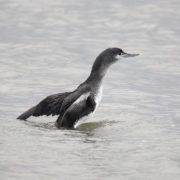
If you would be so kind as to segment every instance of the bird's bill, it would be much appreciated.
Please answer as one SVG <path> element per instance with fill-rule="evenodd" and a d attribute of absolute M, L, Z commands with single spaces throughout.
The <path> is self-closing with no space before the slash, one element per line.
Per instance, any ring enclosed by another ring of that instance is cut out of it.
<path fill-rule="evenodd" d="M 121 56 L 126 58 L 130 57 L 134 57 L 140 55 L 138 54 L 131 54 L 124 52 L 121 54 Z"/>

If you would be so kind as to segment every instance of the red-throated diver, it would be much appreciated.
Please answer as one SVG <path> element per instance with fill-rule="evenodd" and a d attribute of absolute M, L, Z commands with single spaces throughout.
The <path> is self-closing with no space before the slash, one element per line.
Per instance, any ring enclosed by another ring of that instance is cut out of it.
<path fill-rule="evenodd" d="M 55 116 L 53 115 L 58 115 L 57 124 L 58 128 L 73 128 L 76 122 L 83 117 L 88 115 L 94 111 L 97 106 L 99 99 L 99 92 L 101 88 L 101 84 L 104 77 L 108 68 L 114 63 L 118 61 L 118 57 L 133 57 L 139 54 L 131 54 L 125 53 L 122 49 L 116 48 L 108 48 L 101 53 L 96 59 L 94 63 L 90 74 L 86 81 L 79 85 L 74 91 L 70 92 L 60 93 L 48 96 L 35 106 L 34 106 L 19 116 L 17 119 L 25 120 L 31 116 L 40 116 L 45 115 L 49 116 L 50 115 Z"/>

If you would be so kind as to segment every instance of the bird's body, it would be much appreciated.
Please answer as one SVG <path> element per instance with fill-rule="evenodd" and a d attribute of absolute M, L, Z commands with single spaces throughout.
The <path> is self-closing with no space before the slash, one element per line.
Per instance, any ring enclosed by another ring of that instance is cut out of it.
<path fill-rule="evenodd" d="M 60 93 L 49 96 L 44 99 L 38 104 L 25 112 L 18 117 L 18 119 L 25 120 L 31 116 L 40 116 L 45 115 L 49 116 L 50 115 L 55 116 L 53 115 L 58 115 L 57 124 L 59 128 L 73 128 L 76 122 L 82 118 L 94 112 L 98 105 L 100 101 L 102 92 L 102 81 L 104 77 L 109 66 L 118 60 L 116 57 L 118 55 L 130 55 L 125 53 L 119 48 L 109 48 L 102 52 L 96 59 L 93 65 L 90 75 L 87 80 L 78 86 L 74 91 L 70 92 Z M 129 56 L 135 56 L 134 54 Z"/>

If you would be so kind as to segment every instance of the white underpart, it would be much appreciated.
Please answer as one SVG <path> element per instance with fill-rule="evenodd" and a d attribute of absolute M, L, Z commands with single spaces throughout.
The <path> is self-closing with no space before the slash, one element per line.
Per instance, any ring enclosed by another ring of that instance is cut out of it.
<path fill-rule="evenodd" d="M 88 93 L 82 94 L 72 105 L 76 104 L 82 101 L 87 100 L 87 99 L 90 94 L 89 91 Z"/>
<path fill-rule="evenodd" d="M 86 122 L 87 120 L 88 122 L 89 117 L 92 116 L 92 115 L 96 110 L 102 98 L 103 87 L 101 85 L 100 87 L 95 95 L 95 99 L 96 105 L 94 112 L 91 113 L 86 116 L 85 116 L 80 119 L 75 123 L 74 128 L 78 127 L 79 125 Z M 87 99 L 87 98 L 90 94 L 88 93 L 87 92 L 88 96 L 86 97 L 85 95 L 81 95 Z M 82 97 L 80 95 L 80 98 L 75 101 L 75 104 L 77 100 L 78 102 L 76 103 L 81 102 L 78 100 Z"/>
<path fill-rule="evenodd" d="M 98 107 L 100 102 L 102 98 L 103 87 L 101 86 L 100 86 L 96 94 L 95 95 L 96 109 Z"/>

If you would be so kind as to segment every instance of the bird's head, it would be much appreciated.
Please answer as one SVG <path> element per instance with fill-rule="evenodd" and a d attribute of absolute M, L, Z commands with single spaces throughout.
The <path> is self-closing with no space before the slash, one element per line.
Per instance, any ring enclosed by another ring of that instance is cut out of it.
<path fill-rule="evenodd" d="M 123 51 L 122 49 L 118 48 L 108 48 L 99 55 L 101 59 L 102 58 L 103 60 L 102 61 L 107 64 L 112 64 L 121 59 L 125 58 L 138 56 L 140 54 L 130 54 Z"/>
<path fill-rule="evenodd" d="M 109 66 L 114 63 L 123 58 L 134 57 L 140 54 L 130 54 L 123 51 L 122 49 L 118 48 L 109 48 L 103 51 L 103 52 L 99 54 L 94 63 L 92 69 L 92 73 L 98 73 L 103 75 L 103 77 L 105 73 Z"/>

